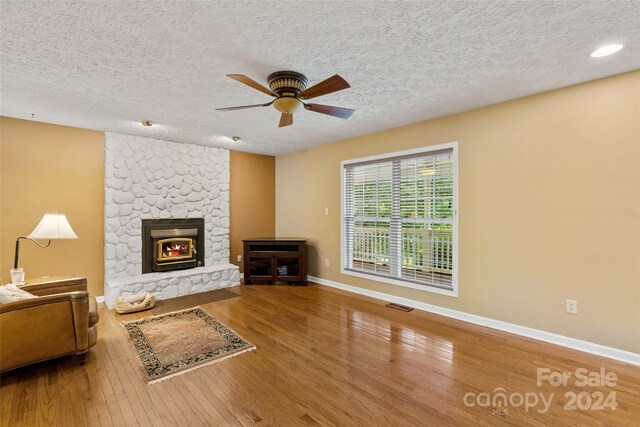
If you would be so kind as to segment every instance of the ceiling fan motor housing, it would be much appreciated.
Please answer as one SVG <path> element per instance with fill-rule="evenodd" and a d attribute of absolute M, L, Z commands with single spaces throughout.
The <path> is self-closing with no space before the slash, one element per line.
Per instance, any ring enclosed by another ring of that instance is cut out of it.
<path fill-rule="evenodd" d="M 272 73 L 268 77 L 268 83 L 271 90 L 280 96 L 296 96 L 301 92 L 306 89 L 308 82 L 307 78 L 303 74 L 292 71 L 280 71 Z"/>

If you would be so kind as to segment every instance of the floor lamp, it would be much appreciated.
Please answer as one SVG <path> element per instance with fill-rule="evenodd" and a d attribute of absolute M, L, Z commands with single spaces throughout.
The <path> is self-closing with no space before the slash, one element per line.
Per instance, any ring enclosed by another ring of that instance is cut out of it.
<path fill-rule="evenodd" d="M 24 270 L 18 267 L 20 240 L 24 239 L 34 241 L 39 247 L 46 248 L 51 244 L 51 240 L 58 239 L 77 239 L 78 237 L 74 232 L 64 214 L 55 213 L 45 213 L 42 219 L 32 232 L 26 237 L 19 237 L 16 241 L 14 263 L 14 267 L 11 271 L 11 275 L 12 283 L 17 284 L 24 281 Z M 49 241 L 45 244 L 38 242 L 38 239 Z"/>

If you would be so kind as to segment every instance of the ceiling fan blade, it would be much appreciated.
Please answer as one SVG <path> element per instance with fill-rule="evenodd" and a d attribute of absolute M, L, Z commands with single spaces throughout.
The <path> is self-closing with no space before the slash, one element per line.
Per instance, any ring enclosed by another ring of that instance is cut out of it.
<path fill-rule="evenodd" d="M 244 75 L 238 74 L 227 74 L 227 76 L 233 79 L 251 87 L 260 91 L 270 96 L 277 97 L 277 94 L 250 78 Z"/>
<path fill-rule="evenodd" d="M 352 115 L 355 110 L 353 109 L 337 107 L 317 104 L 305 104 L 305 109 L 315 112 L 332 116 L 344 119 L 348 119 Z"/>
<path fill-rule="evenodd" d="M 346 89 L 351 87 L 343 78 L 338 75 L 335 75 L 309 88 L 299 93 L 298 97 L 301 99 L 309 99 Z"/>
<path fill-rule="evenodd" d="M 283 112 L 280 119 L 279 126 L 280 127 L 288 126 L 293 124 L 293 114 L 285 113 Z"/>
<path fill-rule="evenodd" d="M 262 104 L 257 104 L 240 106 L 230 107 L 218 108 L 215 110 L 222 111 L 231 111 L 245 109 L 251 108 L 262 107 L 270 106 L 273 102 L 273 101 L 268 103 Z"/>

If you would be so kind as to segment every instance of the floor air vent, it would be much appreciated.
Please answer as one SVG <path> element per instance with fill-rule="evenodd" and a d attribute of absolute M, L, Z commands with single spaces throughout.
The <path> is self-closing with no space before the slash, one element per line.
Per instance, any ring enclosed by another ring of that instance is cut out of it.
<path fill-rule="evenodd" d="M 413 309 L 414 308 L 395 303 L 390 303 L 386 305 L 386 306 L 394 309 L 406 312 L 409 312 L 413 310 Z"/>

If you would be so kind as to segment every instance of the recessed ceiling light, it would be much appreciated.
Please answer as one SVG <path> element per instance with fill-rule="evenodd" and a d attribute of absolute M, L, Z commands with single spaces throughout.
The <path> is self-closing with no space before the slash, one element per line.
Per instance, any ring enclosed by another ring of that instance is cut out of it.
<path fill-rule="evenodd" d="M 141 120 L 140 122 L 143 126 L 148 127 L 152 126 L 153 124 L 153 122 L 149 120 Z"/>
<path fill-rule="evenodd" d="M 212 135 L 212 136 L 211 140 L 216 143 L 231 144 L 235 143 L 239 143 L 241 141 L 241 137 L 239 136 L 216 135 L 215 135 Z"/>
<path fill-rule="evenodd" d="M 601 47 L 593 51 L 590 55 L 592 57 L 597 58 L 607 56 L 615 53 L 619 51 L 623 48 L 623 44 L 610 44 Z"/>

